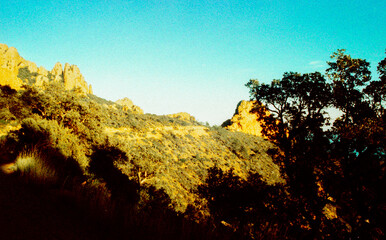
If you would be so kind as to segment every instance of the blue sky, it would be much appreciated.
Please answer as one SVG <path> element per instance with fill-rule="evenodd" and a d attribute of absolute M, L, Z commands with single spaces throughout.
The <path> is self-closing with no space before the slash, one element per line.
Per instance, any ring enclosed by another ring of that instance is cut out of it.
<path fill-rule="evenodd" d="M 327 1 L 276 1 L 272 0 L 248 1 L 106 1 L 36 1 L 32 0 L 18 1 L 9 0 L 0 2 L 0 42 L 17 48 L 22 56 L 50 70 L 57 61 L 78 65 L 87 82 L 91 84 L 96 95 L 112 100 L 128 97 L 146 112 L 157 114 L 188 112 L 201 121 L 219 125 L 233 115 L 236 105 L 240 100 L 249 98 L 248 90 L 244 85 L 251 77 L 267 83 L 282 76 L 285 71 L 309 72 L 324 71 L 330 55 L 338 49 L 344 48 L 354 57 L 368 59 L 374 71 L 378 62 L 385 57 L 386 43 L 386 2 L 377 0 L 359 1 L 355 0 Z"/>

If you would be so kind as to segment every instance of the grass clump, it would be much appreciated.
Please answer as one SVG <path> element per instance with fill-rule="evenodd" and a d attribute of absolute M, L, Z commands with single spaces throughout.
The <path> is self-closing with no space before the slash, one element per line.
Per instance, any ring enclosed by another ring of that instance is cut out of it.
<path fill-rule="evenodd" d="M 50 185 L 57 183 L 58 179 L 58 174 L 54 167 L 50 165 L 49 161 L 46 159 L 39 153 L 35 150 L 31 150 L 31 151 L 23 153 L 17 157 L 16 161 L 14 165 L 14 169 L 18 175 L 22 177 L 26 182 L 31 183 L 39 184 Z"/>

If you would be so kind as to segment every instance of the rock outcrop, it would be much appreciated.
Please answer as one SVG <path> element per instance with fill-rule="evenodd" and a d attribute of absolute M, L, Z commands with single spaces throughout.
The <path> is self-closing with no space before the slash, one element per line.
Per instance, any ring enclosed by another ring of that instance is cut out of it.
<path fill-rule="evenodd" d="M 115 103 L 121 106 L 122 106 L 123 111 L 130 111 L 134 113 L 141 114 L 143 114 L 144 113 L 142 109 L 139 107 L 133 104 L 133 103 L 129 98 L 125 97 L 125 98 L 118 100 Z"/>
<path fill-rule="evenodd" d="M 89 86 L 80 72 L 79 68 L 75 65 L 70 65 L 66 62 L 64 69 L 64 71 L 61 63 L 56 63 L 54 67 L 50 72 L 43 67 L 38 67 L 35 63 L 28 61 L 21 57 L 15 47 L 9 47 L 4 44 L 0 44 L 0 85 L 8 85 L 13 88 L 19 90 L 23 84 L 34 85 L 38 87 L 42 87 L 51 82 L 60 82 L 64 84 L 66 90 L 78 89 L 82 94 L 92 94 L 92 90 L 91 85 Z"/>
<path fill-rule="evenodd" d="M 261 125 L 258 120 L 256 114 L 252 113 L 251 112 L 252 109 L 256 101 L 246 101 L 244 100 L 238 103 L 234 116 L 231 119 L 224 122 L 223 125 L 226 129 L 233 131 L 237 131 L 255 135 L 258 136 L 262 136 L 261 129 L 262 131 Z"/>
<path fill-rule="evenodd" d="M 4 44 L 0 44 L 0 84 L 3 85 L 8 85 L 13 88 L 17 90 L 21 88 L 23 81 L 17 77 L 19 68 L 24 67 L 26 62 L 23 58 L 21 58 L 16 49 L 12 47 L 8 49 L 8 46 Z"/>
<path fill-rule="evenodd" d="M 80 72 L 79 68 L 75 65 L 69 65 L 67 62 L 64 67 L 63 76 L 63 78 L 65 89 L 73 89 L 77 88 L 81 90 L 83 92 L 89 94 L 91 94 L 90 89 L 82 74 Z"/>
<path fill-rule="evenodd" d="M 183 112 L 179 112 L 181 113 L 169 114 L 165 116 L 176 118 L 182 120 L 194 122 L 196 121 L 195 117 L 190 115 L 189 113 Z"/>

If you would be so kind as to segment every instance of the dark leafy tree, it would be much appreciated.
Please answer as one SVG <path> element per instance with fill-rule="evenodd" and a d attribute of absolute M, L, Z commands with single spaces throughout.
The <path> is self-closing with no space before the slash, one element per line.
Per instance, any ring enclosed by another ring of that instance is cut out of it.
<path fill-rule="evenodd" d="M 285 192 L 283 186 L 271 186 L 266 184 L 258 174 L 251 175 L 248 180 L 244 180 L 237 176 L 231 171 L 225 172 L 215 166 L 208 171 L 208 176 L 204 184 L 200 185 L 198 189 L 199 195 L 208 200 L 208 205 L 213 221 L 217 228 L 228 227 L 233 231 L 248 239 L 258 238 L 281 239 L 287 237 L 288 232 L 293 230 L 290 223 L 292 220 L 285 201 Z M 297 231 L 297 237 L 303 234 Z"/>
<path fill-rule="evenodd" d="M 104 139 L 99 136 L 104 136 L 102 126 L 104 113 L 100 105 L 94 102 L 89 100 L 87 96 L 81 95 L 71 91 L 66 91 L 61 84 L 51 84 L 46 86 L 44 91 L 38 89 L 30 86 L 24 86 L 25 89 L 22 93 L 21 98 L 25 107 L 27 107 L 36 115 L 41 118 L 49 120 L 54 120 L 65 127 L 73 130 L 75 134 L 77 134 L 81 140 L 85 140 L 85 142 L 100 144 Z"/>
<path fill-rule="evenodd" d="M 331 95 L 331 87 L 320 73 L 302 74 L 290 72 L 284 74 L 282 80 L 274 80 L 270 85 L 266 84 L 261 84 L 256 80 L 250 80 L 246 85 L 250 90 L 251 98 L 258 101 L 254 110 L 258 115 L 264 126 L 266 136 L 276 143 L 283 149 L 290 149 L 293 140 L 299 140 L 299 136 L 305 138 L 304 133 L 308 133 L 308 138 L 314 138 L 313 132 L 327 124 L 328 119 L 325 110 L 330 105 Z"/>
<path fill-rule="evenodd" d="M 106 182 L 107 186 L 110 190 L 113 198 L 123 202 L 134 203 L 138 201 L 138 194 L 139 186 L 136 182 L 129 179 L 127 175 L 123 174 L 115 165 L 115 161 L 116 162 L 127 160 L 126 153 L 119 149 L 107 143 L 99 147 L 95 147 L 94 152 L 91 157 L 91 160 L 89 168 L 90 172 L 94 173 L 98 177 L 102 179 Z"/>
<path fill-rule="evenodd" d="M 281 80 L 275 80 L 270 84 L 260 84 L 254 79 L 247 83 L 252 97 L 257 103 L 253 111 L 257 113 L 264 129 L 263 134 L 278 145 L 283 154 L 277 151 L 275 157 L 281 161 L 286 176 L 291 198 L 302 203 L 304 207 L 299 209 L 298 214 L 307 220 L 313 238 L 322 238 L 333 232 L 335 237 L 369 237 L 380 239 L 386 232 L 381 222 L 386 221 L 384 208 L 385 196 L 384 192 L 385 184 L 384 176 L 385 170 L 385 133 L 384 122 L 386 118 L 384 108 L 385 94 L 386 58 L 378 64 L 379 81 L 372 81 L 367 60 L 353 58 L 342 49 L 333 54 L 326 73 L 331 83 L 327 82 L 320 73 L 307 74 L 285 73 Z M 338 221 L 343 228 L 334 227 L 324 217 L 321 210 L 326 203 L 335 203 L 338 207 Z M 335 120 L 332 128 L 327 129 L 329 117 L 327 110 L 330 106 L 342 112 L 342 116 Z"/>
<path fill-rule="evenodd" d="M 368 112 L 367 106 L 364 102 L 364 96 L 362 90 L 371 79 L 371 73 L 369 69 L 370 64 L 366 60 L 360 59 L 354 59 L 349 55 L 345 54 L 345 50 L 339 50 L 330 57 L 336 61 L 328 62 L 330 67 L 326 70 L 327 76 L 333 81 L 333 87 L 334 105 L 344 113 L 343 118 L 343 122 L 346 123 L 356 121 L 360 118 L 366 116 Z"/>
<path fill-rule="evenodd" d="M 20 96 L 18 92 L 15 90 L 6 85 L 2 87 L 0 84 L 0 120 L 7 122 L 11 120 L 15 120 L 24 118 L 30 115 L 31 113 L 30 109 L 26 109 L 23 102 L 20 100 Z"/>
<path fill-rule="evenodd" d="M 38 73 L 30 71 L 27 66 L 25 67 L 20 68 L 18 72 L 18 76 L 17 77 L 21 79 L 25 84 L 31 85 L 35 83 L 36 81 L 36 77 L 38 74 Z"/>
<path fill-rule="evenodd" d="M 326 201 L 326 197 L 318 193 L 319 188 L 317 184 L 319 178 L 318 174 L 320 171 L 321 163 L 326 162 L 326 151 L 329 145 L 329 141 L 323 129 L 327 124 L 329 119 L 326 110 L 330 106 L 332 93 L 331 86 L 321 74 L 317 72 L 308 74 L 302 74 L 290 72 L 284 74 L 282 80 L 274 80 L 270 85 L 266 84 L 260 84 L 255 80 L 250 81 L 245 85 L 250 88 L 251 97 L 258 102 L 253 110 L 257 115 L 263 126 L 264 133 L 269 139 L 277 144 L 283 153 L 282 155 L 278 154 L 276 158 L 282 166 L 293 197 L 296 201 L 301 202 L 304 207 L 299 210 L 299 214 L 306 217 L 308 224 L 314 232 L 314 238 L 318 233 L 321 223 L 323 217 L 320 213 Z"/>
<path fill-rule="evenodd" d="M 340 171 L 336 172 L 334 177 L 330 178 L 329 192 L 337 199 L 340 207 L 339 213 L 352 229 L 352 236 L 366 238 L 370 235 L 373 239 L 378 239 L 385 234 L 385 227 L 380 223 L 386 220 L 384 207 L 385 197 L 384 190 L 386 186 L 384 177 L 385 171 L 384 163 L 386 154 L 385 147 L 385 114 L 384 110 L 385 90 L 385 69 L 386 59 L 382 60 L 378 66 L 380 81 L 372 81 L 369 69 L 369 63 L 365 60 L 352 58 L 340 51 L 333 55 L 335 62 L 329 62 L 330 68 L 326 71 L 334 83 L 334 106 L 342 111 L 343 115 L 334 122 L 334 126 L 331 131 L 332 150 L 331 148 L 332 158 L 339 163 Z"/>

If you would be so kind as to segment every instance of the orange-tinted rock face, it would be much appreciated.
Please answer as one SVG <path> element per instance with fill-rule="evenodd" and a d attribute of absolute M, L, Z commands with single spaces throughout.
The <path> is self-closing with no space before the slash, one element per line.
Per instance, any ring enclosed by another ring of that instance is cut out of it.
<path fill-rule="evenodd" d="M 0 44 L 0 85 L 8 85 L 14 89 L 19 90 L 23 84 L 28 84 L 40 87 L 52 81 L 61 82 L 64 84 L 66 90 L 79 89 L 81 93 L 88 94 L 92 94 L 92 86 L 87 84 L 79 69 L 76 65 L 70 65 L 66 63 L 64 70 L 60 63 L 56 63 L 53 69 L 49 72 L 43 67 L 38 68 L 36 64 L 22 58 L 14 47 L 9 47 L 4 44 Z"/>
<path fill-rule="evenodd" d="M 23 81 L 16 76 L 18 76 L 19 68 L 27 66 L 26 65 L 26 61 L 22 58 L 20 56 L 15 48 L 8 48 L 8 46 L 4 44 L 0 44 L 0 84 L 3 85 L 8 85 L 13 88 L 17 90 L 21 88 Z"/>
<path fill-rule="evenodd" d="M 83 93 L 91 93 L 88 85 L 83 76 L 80 72 L 79 68 L 75 65 L 70 65 L 66 63 L 64 68 L 63 77 L 64 81 L 65 89 L 72 89 L 76 88 L 80 89 Z"/>
<path fill-rule="evenodd" d="M 235 114 L 225 127 L 229 130 L 242 132 L 258 136 L 262 136 L 261 130 L 262 130 L 261 126 L 257 119 L 257 115 L 253 113 L 251 113 L 251 111 L 253 107 L 256 102 L 254 101 L 246 101 L 242 100 L 237 106 Z"/>

